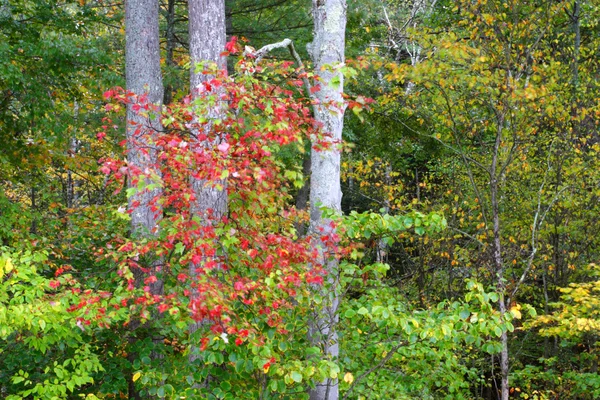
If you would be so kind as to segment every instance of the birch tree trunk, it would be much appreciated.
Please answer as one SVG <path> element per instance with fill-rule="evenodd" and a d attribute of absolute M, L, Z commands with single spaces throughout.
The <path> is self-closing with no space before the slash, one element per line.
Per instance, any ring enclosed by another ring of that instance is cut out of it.
<path fill-rule="evenodd" d="M 343 91 L 343 76 L 340 69 L 345 60 L 346 0 L 313 0 L 312 7 L 314 22 L 314 39 L 309 48 L 314 64 L 315 74 L 321 89 L 315 94 L 319 102 L 316 108 L 316 120 L 322 124 L 323 132 L 327 134 L 324 140 L 332 144 L 325 149 L 313 150 L 311 156 L 310 217 L 310 233 L 317 235 L 332 233 L 329 221 L 321 216 L 320 204 L 341 213 L 340 160 L 339 144 L 342 138 L 343 119 L 345 107 L 342 95 Z M 328 272 L 328 281 L 327 288 L 322 294 L 324 299 L 309 329 L 310 340 L 316 345 L 322 348 L 326 357 L 335 361 L 339 355 L 339 348 L 337 331 L 339 295 L 337 290 L 339 281 L 338 260 L 328 257 L 319 240 L 314 241 Z M 337 400 L 339 396 L 338 380 L 326 379 L 310 391 L 310 400 Z"/>
<path fill-rule="evenodd" d="M 189 31 L 191 68 L 190 75 L 190 88 L 193 98 L 197 98 L 199 94 L 199 89 L 203 83 L 213 78 L 213 76 L 203 74 L 201 70 L 197 71 L 197 64 L 204 62 L 216 63 L 220 70 L 226 69 L 226 58 L 220 55 L 225 49 L 226 33 L 225 0 L 189 0 Z M 210 224 L 225 215 L 227 211 L 227 190 L 225 181 L 219 182 L 223 189 L 219 189 L 214 186 L 215 182 L 209 182 L 191 177 L 191 184 L 195 192 L 196 200 L 192 207 L 193 214 L 198 216 L 202 224 Z M 220 139 L 209 134 L 209 139 L 201 143 L 196 143 L 201 148 L 208 149 L 219 144 Z M 211 125 L 210 121 L 219 118 L 221 112 L 218 105 L 208 115 L 209 122 L 204 126 L 207 132 L 211 130 Z M 190 265 L 190 276 L 196 276 L 198 265 Z M 194 332 L 201 326 L 202 322 L 190 325 L 190 334 Z M 194 348 L 190 354 L 190 361 L 194 361 L 198 357 Z"/>

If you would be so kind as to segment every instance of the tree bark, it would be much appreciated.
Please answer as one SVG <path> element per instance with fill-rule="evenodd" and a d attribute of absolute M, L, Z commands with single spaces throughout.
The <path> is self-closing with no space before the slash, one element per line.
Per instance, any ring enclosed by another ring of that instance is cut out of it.
<path fill-rule="evenodd" d="M 190 77 L 190 89 L 193 98 L 197 98 L 199 94 L 199 89 L 203 83 L 213 78 L 213 76 L 203 74 L 201 70 L 197 72 L 197 65 L 202 62 L 209 62 L 216 63 L 220 70 L 226 70 L 226 58 L 221 55 L 225 49 L 226 33 L 225 4 L 224 0 L 189 0 L 189 29 L 191 66 Z M 202 224 L 208 225 L 220 219 L 227 213 L 227 190 L 226 181 L 216 182 L 208 182 L 192 177 L 191 182 L 196 198 L 192 208 L 193 214 L 199 216 Z M 222 139 L 209 134 L 209 139 L 200 143 L 195 143 L 201 148 L 209 149 L 219 144 Z M 203 127 L 208 133 L 211 129 L 210 121 L 219 118 L 222 113 L 218 105 L 208 115 L 209 122 Z M 190 326 L 190 334 L 194 333 L 202 324 L 201 321 Z M 196 276 L 198 265 L 190 265 L 190 276 Z M 199 357 L 193 348 L 190 354 L 191 363 Z M 215 187 L 217 183 L 221 185 L 222 189 Z"/>
<path fill-rule="evenodd" d="M 303 185 L 299 190 L 296 196 L 295 205 L 297 210 L 306 210 L 309 204 L 310 186 L 311 158 L 311 150 L 309 146 L 307 153 L 303 155 L 302 172 L 305 181 L 304 181 Z M 299 236 L 303 236 L 306 234 L 306 230 L 307 224 L 303 223 L 299 223 L 295 226 Z"/>
<path fill-rule="evenodd" d="M 343 91 L 343 76 L 340 68 L 344 63 L 346 15 L 346 0 L 313 0 L 314 39 L 309 48 L 314 64 L 315 74 L 321 89 L 315 94 L 318 101 L 315 118 L 322 126 L 322 130 L 326 135 L 324 139 L 329 145 L 324 149 L 315 149 L 311 152 L 310 221 L 310 233 L 318 236 L 333 232 L 328 220 L 322 217 L 320 205 L 324 206 L 337 212 L 341 212 L 340 161 L 340 152 L 339 145 L 341 141 L 345 106 L 342 95 Z M 338 287 L 339 281 L 339 265 L 337 259 L 329 257 L 319 240 L 315 240 L 315 244 L 328 273 L 328 282 L 322 294 L 324 300 L 309 328 L 310 341 L 322 348 L 326 357 L 335 361 L 339 355 L 338 335 L 336 329 L 339 318 L 337 312 L 339 301 Z M 338 380 L 328 379 L 319 383 L 309 392 L 311 400 L 337 400 L 339 396 Z"/>
<path fill-rule="evenodd" d="M 380 238 L 377 243 L 376 260 L 379 263 L 383 263 L 387 262 L 388 258 L 388 253 L 389 249 L 383 238 Z M 392 166 L 389 162 L 385 162 L 384 182 L 385 188 L 389 188 L 392 182 L 391 181 Z M 388 193 L 384 191 L 383 206 L 383 214 L 389 214 L 391 206 Z"/>
<path fill-rule="evenodd" d="M 578 84 L 579 78 L 579 62 L 581 43 L 581 21 L 580 23 L 581 15 L 581 6 L 580 1 L 575 0 L 573 5 L 572 22 L 572 27 L 574 35 L 573 56 L 572 68 L 573 72 L 572 79 L 574 90 L 575 91 Z"/>
<path fill-rule="evenodd" d="M 499 309 L 501 318 L 503 322 L 507 311 L 505 273 L 502 255 L 501 228 L 499 200 L 499 194 L 498 169 L 504 124 L 504 117 L 500 116 L 498 123 L 495 143 L 492 158 L 492 162 L 490 172 L 490 191 L 493 225 L 493 260 L 496 272 L 496 289 L 499 295 Z M 501 400 L 509 400 L 509 363 L 508 332 L 504 329 L 501 336 L 500 371 L 501 369 Z"/>
<path fill-rule="evenodd" d="M 164 91 L 160 63 L 159 30 L 159 5 L 157 0 L 125 0 L 126 74 L 126 90 L 136 95 L 136 99 L 143 95 L 147 96 L 148 103 L 160 109 Z M 133 110 L 133 104 L 128 104 L 126 129 L 127 145 L 127 160 L 130 171 L 128 182 L 129 187 L 138 187 L 135 183 L 138 177 L 134 176 L 139 172 L 147 176 L 153 173 L 160 174 L 157 164 L 157 152 L 154 144 L 156 133 L 162 129 L 159 118 L 155 116 L 144 116 Z M 154 201 L 160 194 L 160 189 L 146 190 L 136 191 L 128 200 L 128 206 L 131 211 L 131 228 L 133 237 L 142 237 L 156 234 L 162 211 Z M 141 399 L 130 376 L 128 384 L 129 398 Z M 161 294 L 163 290 L 162 280 L 150 284 L 150 293 Z M 144 273 L 136 268 L 133 272 L 136 286 L 142 284 Z M 135 331 L 140 323 L 139 319 L 130 322 L 130 331 Z M 133 332 L 129 342 L 133 345 L 138 340 Z M 156 273 L 157 263 L 151 261 L 152 274 Z M 128 356 L 131 362 L 137 355 L 131 351 Z M 147 179 L 146 184 L 152 183 Z"/>
<path fill-rule="evenodd" d="M 145 94 L 148 96 L 148 102 L 160 108 L 163 97 L 163 88 L 160 64 L 159 32 L 158 25 L 159 6 L 157 0 L 126 0 L 125 5 L 126 63 L 126 89 L 138 96 Z M 127 108 L 127 159 L 129 166 L 138 169 L 144 173 L 155 170 L 157 160 L 152 135 L 161 129 L 160 121 L 156 118 L 149 119 L 133 111 L 133 105 L 129 104 Z M 135 202 L 140 204 L 133 209 L 131 216 L 132 230 L 135 235 L 143 235 L 153 233 L 161 216 L 161 211 L 152 206 L 152 200 L 160 193 L 157 189 L 137 192 L 129 198 L 129 208 L 132 209 Z M 129 186 L 133 181 L 129 179 Z"/>
<path fill-rule="evenodd" d="M 189 0 L 189 28 L 191 68 L 190 75 L 190 90 L 195 99 L 199 94 L 199 87 L 205 82 L 213 78 L 211 75 L 206 75 L 196 69 L 197 64 L 206 61 L 214 63 L 223 71 L 226 67 L 226 58 L 220 55 L 225 49 L 226 37 L 225 4 L 224 0 Z M 192 183 L 197 198 L 194 207 L 194 211 L 196 215 L 204 216 L 209 209 L 213 211 L 213 217 L 219 218 L 225 214 L 227 209 L 226 183 L 222 181 L 224 190 L 219 190 L 211 185 L 207 186 L 205 181 L 192 178 Z M 221 138 L 214 138 L 201 145 L 208 147 L 214 146 L 220 142 Z M 218 118 L 221 113 L 217 107 L 209 116 L 209 120 Z M 210 125 L 205 128 L 210 131 Z"/>

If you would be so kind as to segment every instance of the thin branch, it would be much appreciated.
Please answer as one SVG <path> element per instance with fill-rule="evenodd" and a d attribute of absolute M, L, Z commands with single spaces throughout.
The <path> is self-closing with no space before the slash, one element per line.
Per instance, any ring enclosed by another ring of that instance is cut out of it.
<path fill-rule="evenodd" d="M 279 6 L 289 1 L 290 0 L 278 0 L 269 4 L 257 6 L 253 8 L 249 8 L 252 6 L 238 10 L 234 11 L 230 11 L 226 14 L 228 17 L 233 15 L 251 13 Z"/>
<path fill-rule="evenodd" d="M 479 245 L 484 246 L 486 245 L 481 241 L 474 236 L 466 232 L 454 227 L 450 226 L 448 226 L 448 228 L 459 233 L 464 236 L 478 243 Z"/>
<path fill-rule="evenodd" d="M 517 282 L 508 300 L 508 305 L 515 295 L 528 274 L 533 265 L 533 261 L 537 252 L 537 233 L 544 221 L 546 216 L 552 207 L 558 200 L 564 191 L 570 187 L 568 186 L 564 187 L 556 193 L 543 213 L 541 204 L 542 200 L 542 194 L 547 180 L 548 174 L 551 168 L 550 161 L 551 152 L 548 153 L 547 163 L 548 167 L 538 191 L 538 197 L 537 208 L 532 225 L 531 242 L 531 252 L 528 258 L 526 266 L 520 278 Z"/>
<path fill-rule="evenodd" d="M 513 297 L 514 297 L 520 286 L 524 281 L 530 270 L 537 251 L 536 243 L 537 239 L 537 231 L 540 229 L 547 214 L 565 190 L 566 190 L 571 186 L 567 186 L 563 188 L 555 195 L 550 203 L 542 214 L 540 214 L 540 200 L 538 200 L 538 210 L 534 218 L 534 224 L 532 228 L 532 235 L 531 240 L 532 250 L 528 258 L 527 265 L 521 276 L 519 280 L 516 284 L 508 300 L 508 305 Z M 540 187 L 540 195 L 542 189 Z"/>
<path fill-rule="evenodd" d="M 272 28 L 261 30 L 234 30 L 226 32 L 230 35 L 233 34 L 244 34 L 244 36 L 250 37 L 255 36 L 259 34 L 287 31 L 306 28 L 312 26 L 312 23 L 301 23 L 294 26 Z"/>

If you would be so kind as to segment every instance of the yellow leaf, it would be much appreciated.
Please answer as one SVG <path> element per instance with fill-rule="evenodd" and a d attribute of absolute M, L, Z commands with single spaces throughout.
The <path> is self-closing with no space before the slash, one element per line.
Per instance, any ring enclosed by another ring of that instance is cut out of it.
<path fill-rule="evenodd" d="M 14 267 L 10 258 L 9 257 L 6 261 L 4 269 L 6 273 L 8 273 L 12 271 Z"/>
<path fill-rule="evenodd" d="M 141 372 L 137 372 L 133 374 L 132 380 L 133 382 L 137 381 L 140 377 L 141 376 Z"/>
<path fill-rule="evenodd" d="M 347 383 L 350 384 L 354 381 L 354 376 L 349 372 L 347 372 L 344 376 L 343 380 Z"/>
<path fill-rule="evenodd" d="M 519 319 L 521 319 L 522 315 L 519 309 L 518 308 L 520 307 L 515 306 L 510 309 L 510 313 L 512 314 L 514 318 Z"/>

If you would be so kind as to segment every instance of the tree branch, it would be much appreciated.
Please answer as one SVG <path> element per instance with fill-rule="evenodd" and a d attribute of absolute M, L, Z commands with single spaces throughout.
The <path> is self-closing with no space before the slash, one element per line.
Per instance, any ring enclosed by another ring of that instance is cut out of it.
<path fill-rule="evenodd" d="M 288 48 L 289 52 L 296 62 L 300 71 L 300 75 L 303 82 L 308 97 L 311 101 L 313 106 L 313 111 L 314 115 L 317 115 L 317 111 L 314 102 L 312 102 L 314 99 L 312 92 L 312 86 L 307 78 L 305 68 L 301 58 L 297 52 L 291 39 L 286 38 L 280 42 L 269 44 L 264 46 L 260 49 L 252 53 L 255 58 L 255 62 L 258 63 L 270 52 L 276 49 L 281 48 Z"/>

